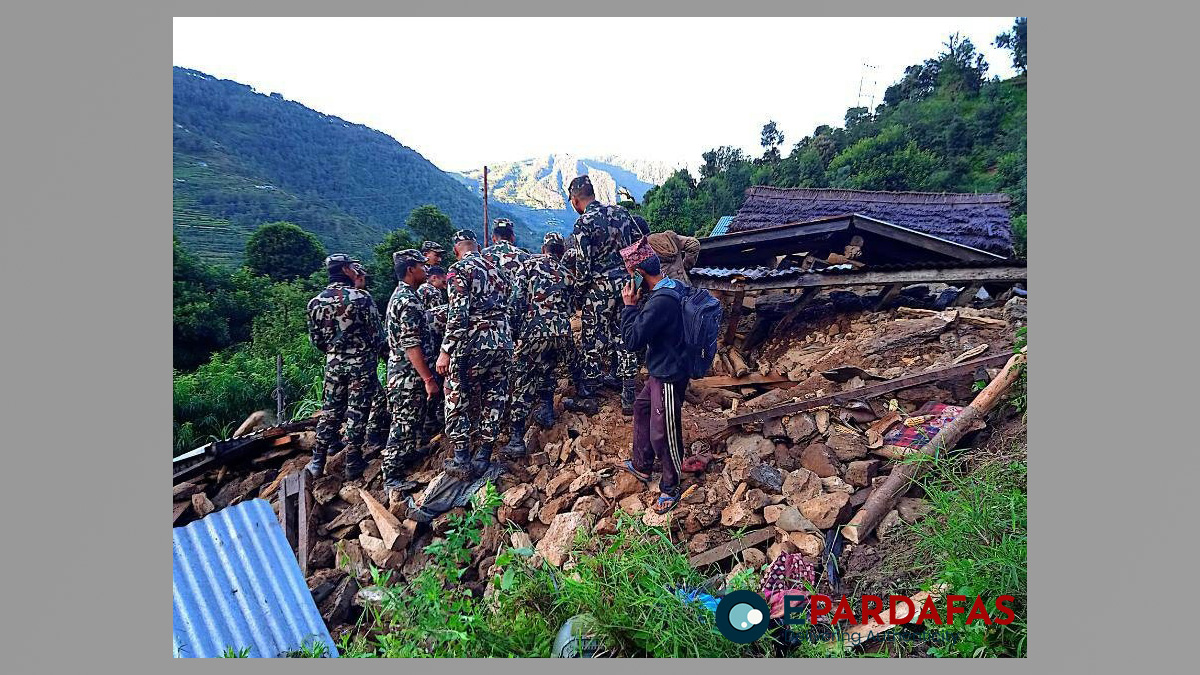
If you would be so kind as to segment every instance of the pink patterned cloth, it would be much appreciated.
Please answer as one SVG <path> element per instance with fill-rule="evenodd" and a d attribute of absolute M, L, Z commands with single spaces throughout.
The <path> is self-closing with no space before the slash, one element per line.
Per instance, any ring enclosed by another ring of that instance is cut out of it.
<path fill-rule="evenodd" d="M 765 575 L 759 592 L 769 604 L 771 611 L 770 618 L 780 618 L 784 616 L 785 597 L 795 595 L 808 596 L 810 588 L 815 585 L 816 574 L 814 565 L 806 560 L 801 553 L 782 554 L 773 562 Z"/>

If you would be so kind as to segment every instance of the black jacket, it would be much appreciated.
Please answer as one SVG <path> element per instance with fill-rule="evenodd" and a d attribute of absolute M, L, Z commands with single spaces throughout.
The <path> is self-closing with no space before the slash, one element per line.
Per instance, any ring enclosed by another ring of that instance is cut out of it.
<path fill-rule="evenodd" d="M 635 306 L 624 306 L 621 318 L 621 330 L 625 349 L 635 352 L 647 348 L 647 369 L 650 375 L 661 381 L 676 383 L 688 380 L 685 351 L 682 310 L 680 296 L 681 285 L 676 281 L 676 288 L 660 288 L 648 297 L 641 309 Z"/>

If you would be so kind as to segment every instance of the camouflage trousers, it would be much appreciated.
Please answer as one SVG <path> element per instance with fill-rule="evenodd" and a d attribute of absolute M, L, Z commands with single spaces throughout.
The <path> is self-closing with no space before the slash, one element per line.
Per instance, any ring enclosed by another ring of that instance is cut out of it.
<path fill-rule="evenodd" d="M 456 354 L 451 359 L 444 388 L 446 435 L 455 449 L 471 448 L 472 440 L 477 440 L 479 446 L 489 447 L 495 443 L 506 406 L 509 352 L 504 350 L 489 349 Z"/>
<path fill-rule="evenodd" d="M 547 386 L 552 386 L 554 374 L 559 364 L 566 364 L 573 351 L 573 338 L 566 336 L 523 339 L 515 351 L 512 372 L 512 395 L 510 405 L 509 420 L 512 425 L 525 423 L 539 394 L 546 390 Z"/>
<path fill-rule="evenodd" d="M 386 438 L 391 424 L 391 414 L 389 408 L 388 393 L 377 377 L 371 378 L 375 386 L 375 392 L 372 396 L 371 406 L 366 428 L 366 437 L 369 441 L 380 438 Z"/>
<path fill-rule="evenodd" d="M 391 418 L 391 426 L 386 445 L 382 453 L 382 468 L 385 479 L 399 478 L 400 472 L 413 457 L 420 446 L 422 432 L 427 413 L 427 397 L 422 379 L 406 359 L 404 363 L 388 362 L 387 400 Z"/>
<path fill-rule="evenodd" d="M 366 423 L 371 411 L 372 400 L 380 388 L 377 373 L 377 359 L 370 359 L 366 362 L 360 357 L 344 357 L 334 355 L 327 359 L 324 375 L 322 409 L 316 432 L 316 446 L 319 451 L 336 451 L 340 433 L 344 448 L 360 450 L 366 431 Z"/>
<path fill-rule="evenodd" d="M 590 380 L 600 377 L 615 353 L 618 371 L 612 374 L 619 378 L 633 378 L 637 371 L 637 357 L 624 349 L 620 331 L 620 316 L 622 305 L 620 280 L 602 278 L 597 280 L 585 290 L 582 299 L 580 343 L 579 347 L 583 361 L 582 376 Z"/>

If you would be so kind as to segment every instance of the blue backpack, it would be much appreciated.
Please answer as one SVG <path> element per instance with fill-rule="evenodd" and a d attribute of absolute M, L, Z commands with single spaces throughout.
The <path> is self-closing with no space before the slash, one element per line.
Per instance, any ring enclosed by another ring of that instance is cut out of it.
<path fill-rule="evenodd" d="M 720 326 L 723 316 L 723 308 L 720 302 L 705 289 L 685 286 L 678 282 L 677 291 L 680 297 L 682 312 L 685 355 L 689 378 L 697 379 L 707 376 L 717 352 L 717 343 Z"/>

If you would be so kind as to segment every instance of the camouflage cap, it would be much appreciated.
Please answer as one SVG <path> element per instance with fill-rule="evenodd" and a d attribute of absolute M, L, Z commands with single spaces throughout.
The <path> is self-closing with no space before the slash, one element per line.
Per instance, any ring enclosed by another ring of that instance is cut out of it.
<path fill-rule="evenodd" d="M 543 245 L 551 245 L 556 244 L 565 246 L 565 240 L 562 234 L 552 231 L 544 235 Z"/>
<path fill-rule="evenodd" d="M 463 241 L 468 241 L 477 242 L 477 238 L 473 231 L 466 229 L 461 229 L 454 233 L 452 240 L 455 245 Z"/>
<path fill-rule="evenodd" d="M 421 254 L 433 251 L 444 254 L 445 250 L 443 246 L 437 242 L 427 240 L 422 245 L 420 249 Z"/>
<path fill-rule="evenodd" d="M 586 175 L 579 176 L 572 180 L 568 188 L 568 193 L 573 196 L 585 192 L 593 192 L 593 188 L 589 176 L 585 174 Z"/>
<path fill-rule="evenodd" d="M 393 263 L 396 264 L 403 262 L 408 263 L 425 264 L 425 260 L 421 252 L 415 249 L 404 249 L 393 253 Z"/>
<path fill-rule="evenodd" d="M 514 236 L 514 223 L 510 220 L 506 218 L 498 218 L 494 220 L 493 231 L 497 235 L 505 237 Z"/>
<path fill-rule="evenodd" d="M 361 262 L 357 259 L 347 254 L 341 253 L 337 253 L 328 256 L 325 260 L 325 265 L 326 269 L 332 269 L 339 268 L 344 265 L 359 265 L 361 268 Z"/>
<path fill-rule="evenodd" d="M 403 280 L 404 276 L 412 265 L 425 265 L 425 260 L 421 252 L 415 249 L 404 249 L 393 253 L 393 270 L 397 280 Z"/>

